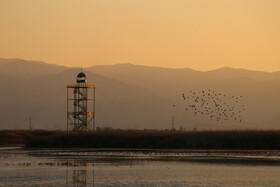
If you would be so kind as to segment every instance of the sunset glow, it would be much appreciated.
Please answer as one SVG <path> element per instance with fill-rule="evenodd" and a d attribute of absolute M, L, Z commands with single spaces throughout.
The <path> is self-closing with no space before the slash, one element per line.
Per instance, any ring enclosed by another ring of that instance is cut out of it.
<path fill-rule="evenodd" d="M 274 0 L 180 0 L 173 1 L 167 0 L 85 0 L 81 1 L 69 0 L 54 1 L 50 0 L 27 0 L 23 1 L 11 0 L 1 0 L 0 5 L 0 58 L 20 58 L 30 60 L 40 60 L 66 66 L 82 66 L 106 65 L 120 63 L 131 63 L 139 65 L 162 66 L 162 67 L 179 68 L 185 67 L 203 71 L 211 70 L 222 67 L 230 67 L 273 72 L 280 70 L 280 1 Z"/>

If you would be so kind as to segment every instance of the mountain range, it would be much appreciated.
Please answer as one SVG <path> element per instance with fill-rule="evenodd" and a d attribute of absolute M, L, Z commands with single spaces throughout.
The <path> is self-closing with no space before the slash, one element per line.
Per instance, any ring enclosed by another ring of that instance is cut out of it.
<path fill-rule="evenodd" d="M 162 129 L 171 128 L 171 116 L 175 117 L 175 128 L 183 128 L 189 130 L 196 128 L 201 130 L 216 129 L 280 129 L 280 71 L 272 73 L 229 68 L 227 67 L 205 72 L 196 71 L 188 68 L 174 69 L 126 64 L 115 64 L 117 65 L 97 66 L 82 69 L 87 74 L 88 83 L 96 85 L 96 126 L 102 127 L 148 129 Z M 76 82 L 76 75 L 80 72 L 80 68 L 71 68 L 43 62 L 18 59 L 0 59 L 0 83 L 1 87 L 0 98 L 0 129 L 25 129 L 30 128 L 29 121 L 31 115 L 31 128 L 36 129 L 66 129 L 66 85 Z M 193 92 L 197 93 L 203 90 L 209 90 L 228 95 L 222 101 L 228 103 L 232 97 L 242 96 L 239 102 L 247 108 L 242 114 L 242 122 L 231 120 L 222 123 L 211 120 L 203 115 L 195 116 L 192 111 L 185 109 L 189 107 L 190 100 L 183 99 L 182 94 L 191 97 Z"/>

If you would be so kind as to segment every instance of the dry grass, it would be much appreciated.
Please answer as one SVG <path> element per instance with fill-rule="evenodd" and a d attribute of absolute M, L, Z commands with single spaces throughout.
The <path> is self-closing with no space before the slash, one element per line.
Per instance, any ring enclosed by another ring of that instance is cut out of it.
<path fill-rule="evenodd" d="M 7 146 L 14 145 L 25 144 L 32 139 L 39 137 L 47 136 L 57 134 L 55 135 L 64 134 L 66 133 L 62 131 L 55 131 L 37 130 L 0 130 L 0 146 Z"/>
<path fill-rule="evenodd" d="M 27 148 L 128 148 L 173 149 L 275 149 L 280 149 L 280 131 L 262 131 L 258 130 L 230 131 L 155 131 L 133 130 L 113 130 L 107 131 L 85 132 L 78 133 L 78 132 L 55 131 L 37 130 L 32 131 L 26 130 L 2 130 L 0 133 L 0 146 L 8 146 L 12 145 L 25 144 Z"/>
<path fill-rule="evenodd" d="M 269 149 L 280 150 L 280 131 L 261 131 L 257 130 L 231 131 L 173 131 L 175 132 L 167 131 L 154 131 L 132 130 L 114 130 L 108 131 L 86 132 L 79 133 L 77 132 L 53 131 L 35 130 L 37 131 L 17 130 L 4 130 L 0 132 L 0 145 L 25 144 L 27 148 L 124 148 L 167 149 L 257 149 Z"/>

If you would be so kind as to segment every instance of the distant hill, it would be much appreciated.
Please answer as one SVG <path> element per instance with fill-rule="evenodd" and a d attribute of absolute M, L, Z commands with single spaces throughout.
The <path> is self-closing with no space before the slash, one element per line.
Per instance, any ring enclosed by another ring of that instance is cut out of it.
<path fill-rule="evenodd" d="M 242 127 L 246 126 L 262 128 L 280 128 L 280 123 L 269 123 L 260 127 L 259 123 L 264 124 L 271 119 L 280 115 L 280 72 L 274 72 L 272 73 L 239 69 L 227 68 L 221 68 L 213 71 L 201 72 L 185 68 L 181 69 L 174 69 L 140 66 L 129 64 L 119 64 L 111 66 L 95 66 L 88 69 L 88 70 L 99 74 L 105 76 L 116 79 L 129 84 L 137 84 L 161 96 L 161 97 L 171 99 L 175 103 L 181 105 L 184 103 L 181 97 L 182 93 L 188 94 L 190 90 L 200 90 L 211 89 L 230 95 L 243 95 L 243 101 L 248 109 L 245 114 L 246 122 Z M 197 123 L 200 127 L 208 121 L 194 119 L 190 116 L 188 116 L 188 120 L 194 124 Z M 241 124 L 230 124 L 239 129 Z M 185 120 L 181 115 L 179 119 Z M 188 115 L 186 112 L 182 115 Z M 181 120 L 179 123 L 184 124 Z"/>
<path fill-rule="evenodd" d="M 60 66 L 53 64 L 48 64 L 44 62 L 38 61 L 28 61 L 20 59 L 1 59 L 0 57 L 0 75 L 15 76 L 15 77 L 24 78 L 28 78 L 45 75 L 59 73 L 69 68 L 61 66 Z"/>
<path fill-rule="evenodd" d="M 140 66 L 129 64 L 120 64 L 110 66 L 96 66 L 85 69 L 89 84 L 96 84 L 96 118 L 97 126 L 106 127 L 110 126 L 116 128 L 136 128 L 140 129 L 149 128 L 158 128 L 162 129 L 171 127 L 172 104 L 177 105 L 174 113 L 176 128 L 182 127 L 186 129 L 232 129 L 245 128 L 280 129 L 280 115 L 280 81 L 279 72 L 271 73 L 225 68 L 207 72 L 201 72 L 188 69 L 172 69 L 156 67 Z M 0 58 L 0 85 L 2 86 L 0 94 L 0 129 L 9 128 L 29 128 L 28 117 L 32 116 L 32 127 L 38 129 L 66 129 L 66 84 L 75 83 L 76 75 L 80 72 L 80 68 L 69 68 L 40 62 L 15 59 L 9 60 Z M 212 89 L 230 95 L 243 95 L 243 102 L 247 109 L 244 115 L 244 123 L 229 121 L 222 125 L 202 116 L 196 117 L 190 112 L 185 110 L 187 102 L 182 99 L 182 93 L 188 95 L 190 90 L 201 90 L 204 89 Z"/>
<path fill-rule="evenodd" d="M 210 77 L 214 77 L 216 80 L 221 78 L 225 79 L 224 78 L 230 79 L 231 78 L 248 78 L 253 80 L 257 80 L 261 81 L 266 80 L 271 80 L 280 79 L 280 71 L 270 73 L 268 72 L 256 71 L 241 69 L 236 69 L 227 67 L 225 68 L 220 68 L 216 70 L 205 72 L 206 75 Z"/>
<path fill-rule="evenodd" d="M 32 127 L 38 129 L 66 129 L 66 85 L 70 83 L 75 83 L 76 76 L 80 70 L 78 69 L 71 69 L 55 74 L 46 75 L 27 79 L 0 75 L 0 84 L 3 88 L 0 94 L 0 114 L 1 122 L 0 129 L 29 128 L 29 124 L 28 117 L 32 116 Z M 99 126 L 111 126 L 115 128 L 160 128 L 168 118 L 167 116 L 162 118 L 161 114 L 165 114 L 169 110 L 164 106 L 168 101 L 138 86 L 125 84 L 119 81 L 104 77 L 94 73 L 86 72 L 89 83 L 95 84 L 98 89 L 96 97 L 97 101 L 96 106 L 96 112 L 97 114 L 96 121 Z M 151 124 L 159 124 L 154 126 Z"/>

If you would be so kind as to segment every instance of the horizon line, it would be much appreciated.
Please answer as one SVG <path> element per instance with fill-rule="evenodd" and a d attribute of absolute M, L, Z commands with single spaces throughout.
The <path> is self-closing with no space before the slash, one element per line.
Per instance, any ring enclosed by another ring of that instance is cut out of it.
<path fill-rule="evenodd" d="M 160 66 L 148 65 L 138 64 L 134 64 L 130 62 L 125 62 L 123 63 L 105 64 L 98 64 L 90 66 L 83 66 L 83 69 L 94 68 L 92 67 L 101 66 L 107 66 L 126 65 L 139 66 L 146 67 L 157 68 L 161 68 L 173 70 L 179 70 L 188 69 L 193 71 L 202 72 L 210 72 L 222 69 L 227 69 L 240 70 L 251 71 L 260 72 L 271 73 L 275 73 L 280 72 L 280 70 L 272 71 L 259 70 L 242 68 L 238 68 L 226 66 L 222 66 L 214 69 L 206 70 L 198 70 L 193 68 L 187 67 L 179 67 L 175 68 L 169 67 Z M 49 63 L 45 61 L 41 60 L 34 60 L 19 58 L 4 58 L 0 57 L 0 59 L 9 60 L 20 60 L 28 62 L 39 63 L 44 63 L 49 65 L 53 65 L 60 66 L 68 68 L 78 68 L 80 69 L 82 67 L 75 66 L 63 65 L 55 63 Z"/>

